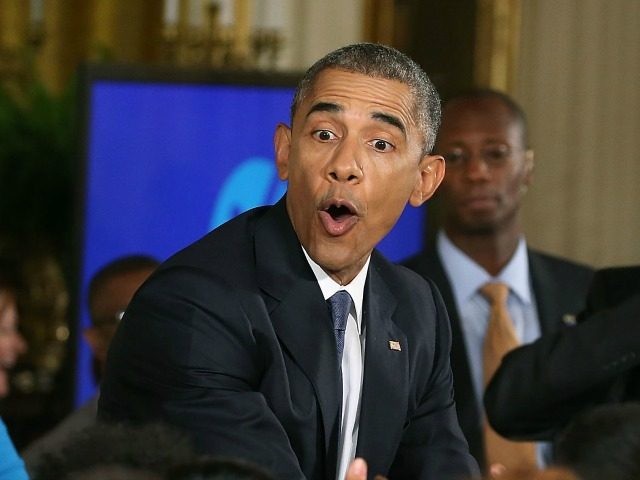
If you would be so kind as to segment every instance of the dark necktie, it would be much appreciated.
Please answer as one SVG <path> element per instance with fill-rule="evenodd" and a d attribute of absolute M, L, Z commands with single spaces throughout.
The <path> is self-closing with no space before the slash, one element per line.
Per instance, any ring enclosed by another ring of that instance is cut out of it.
<path fill-rule="evenodd" d="M 349 312 L 351 308 L 352 299 L 349 293 L 345 290 L 340 290 L 333 295 L 328 299 L 333 323 L 334 332 L 336 343 L 338 366 L 341 366 L 342 355 L 344 347 L 345 333 L 346 326 Z"/>

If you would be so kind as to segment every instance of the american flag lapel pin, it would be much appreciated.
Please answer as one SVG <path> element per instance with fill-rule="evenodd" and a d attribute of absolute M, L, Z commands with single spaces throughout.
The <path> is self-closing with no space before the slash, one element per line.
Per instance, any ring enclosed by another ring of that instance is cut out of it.
<path fill-rule="evenodd" d="M 399 341 L 391 340 L 390 339 L 388 343 L 390 351 L 391 350 L 398 351 L 402 351 L 401 346 Z"/>

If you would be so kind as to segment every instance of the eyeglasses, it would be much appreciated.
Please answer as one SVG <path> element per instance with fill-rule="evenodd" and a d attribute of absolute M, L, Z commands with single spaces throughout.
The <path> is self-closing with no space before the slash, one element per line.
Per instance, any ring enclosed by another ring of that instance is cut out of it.
<path fill-rule="evenodd" d="M 94 326 L 98 327 L 115 326 L 119 324 L 123 317 L 125 310 L 123 309 L 118 311 L 111 316 L 103 316 L 92 318 L 92 322 Z"/>

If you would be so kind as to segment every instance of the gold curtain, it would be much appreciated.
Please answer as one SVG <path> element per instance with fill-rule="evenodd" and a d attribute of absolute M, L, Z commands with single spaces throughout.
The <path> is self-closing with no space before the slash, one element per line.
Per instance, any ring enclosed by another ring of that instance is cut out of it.
<path fill-rule="evenodd" d="M 517 65 L 520 34 L 521 4 L 520 0 L 477 0 L 476 35 L 474 70 L 474 83 L 479 86 L 488 87 L 507 92 L 513 91 L 517 74 Z"/>

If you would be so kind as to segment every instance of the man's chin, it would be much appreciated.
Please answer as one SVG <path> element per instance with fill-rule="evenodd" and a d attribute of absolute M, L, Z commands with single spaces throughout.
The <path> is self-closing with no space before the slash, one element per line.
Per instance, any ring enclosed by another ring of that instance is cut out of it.
<path fill-rule="evenodd" d="M 490 235 L 496 233 L 498 229 L 497 222 L 492 218 L 476 218 L 459 224 L 458 229 L 461 233 L 471 236 L 479 235 L 480 236 Z"/>
<path fill-rule="evenodd" d="M 324 249 L 318 252 L 316 257 L 312 256 L 315 262 L 338 283 L 345 284 L 351 281 L 353 276 L 357 274 L 364 263 L 359 256 L 354 255 L 355 250 L 353 248 L 339 247 L 338 248 Z"/>

